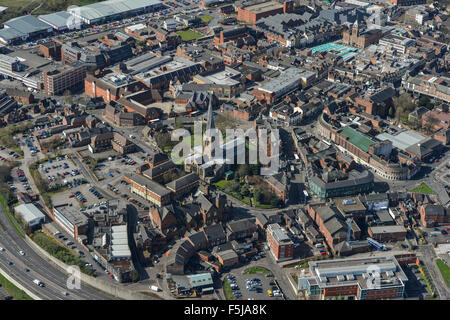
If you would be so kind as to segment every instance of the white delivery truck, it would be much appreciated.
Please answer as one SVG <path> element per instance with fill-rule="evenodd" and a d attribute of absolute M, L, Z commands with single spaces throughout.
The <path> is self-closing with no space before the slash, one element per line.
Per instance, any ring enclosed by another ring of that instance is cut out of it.
<path fill-rule="evenodd" d="M 40 280 L 36 279 L 34 279 L 33 282 L 37 285 L 41 287 L 45 286 L 44 285 Z"/>
<path fill-rule="evenodd" d="M 150 289 L 156 292 L 159 292 L 159 288 L 157 286 L 153 285 L 149 287 L 151 288 Z"/>

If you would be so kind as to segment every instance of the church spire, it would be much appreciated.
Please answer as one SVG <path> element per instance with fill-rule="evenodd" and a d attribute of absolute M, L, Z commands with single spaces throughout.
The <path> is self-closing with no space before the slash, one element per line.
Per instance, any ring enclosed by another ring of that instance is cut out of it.
<path fill-rule="evenodd" d="M 206 117 L 207 123 L 206 130 L 211 129 L 215 129 L 214 116 L 213 117 L 212 102 L 212 94 L 209 98 L 209 103 L 208 107 L 207 118 Z"/>

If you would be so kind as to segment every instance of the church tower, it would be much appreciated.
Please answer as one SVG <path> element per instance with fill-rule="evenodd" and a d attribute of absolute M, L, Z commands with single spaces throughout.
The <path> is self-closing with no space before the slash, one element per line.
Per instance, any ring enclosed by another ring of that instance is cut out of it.
<path fill-rule="evenodd" d="M 213 142 L 213 137 L 215 136 L 213 133 L 215 129 L 214 117 L 212 107 L 212 97 L 209 98 L 208 112 L 207 110 L 206 121 L 207 121 L 206 125 L 206 129 L 203 140 L 203 149 L 206 155 L 211 159 L 214 157 L 213 153 L 214 149 Z"/>

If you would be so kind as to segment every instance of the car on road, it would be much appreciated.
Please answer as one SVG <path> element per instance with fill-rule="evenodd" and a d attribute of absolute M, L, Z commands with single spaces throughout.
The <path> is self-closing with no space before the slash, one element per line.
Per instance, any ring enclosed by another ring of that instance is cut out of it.
<path fill-rule="evenodd" d="M 23 256 L 26 254 L 21 250 L 20 249 L 19 253 L 22 257 Z"/>
<path fill-rule="evenodd" d="M 65 291 L 64 291 L 61 293 L 65 296 L 66 296 L 70 295 Z"/>
<path fill-rule="evenodd" d="M 27 268 L 24 268 L 25 273 L 26 272 L 27 272 L 31 271 Z"/>
<path fill-rule="evenodd" d="M 9 264 L 7 265 L 13 265 L 13 262 L 11 261 L 6 262 Z"/>
<path fill-rule="evenodd" d="M 0 247 L 0 252 L 4 252 L 6 250 L 2 247 Z"/>

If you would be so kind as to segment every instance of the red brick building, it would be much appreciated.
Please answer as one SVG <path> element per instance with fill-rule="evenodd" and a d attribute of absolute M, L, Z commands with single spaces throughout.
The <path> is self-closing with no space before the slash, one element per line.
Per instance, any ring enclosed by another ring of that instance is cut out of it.
<path fill-rule="evenodd" d="M 448 224 L 450 223 L 450 209 L 442 206 L 442 205 L 427 204 L 419 207 L 420 219 L 424 227 L 431 227 Z"/>
<path fill-rule="evenodd" d="M 282 229 L 278 223 L 267 225 L 266 233 L 267 237 L 267 242 L 269 246 L 271 252 L 277 261 L 283 261 L 288 260 L 293 258 L 294 252 L 294 245 L 292 241 L 289 237 L 286 230 Z"/>
<path fill-rule="evenodd" d="M 82 65 L 77 66 L 64 66 L 63 68 L 50 71 L 43 72 L 43 79 L 44 93 L 47 95 L 56 95 L 61 94 L 68 90 L 78 87 L 82 87 L 83 81 L 86 76 L 86 67 Z"/>
<path fill-rule="evenodd" d="M 124 180 L 131 184 L 131 192 L 139 195 L 145 199 L 155 204 L 156 206 L 161 207 L 166 205 L 170 203 L 171 199 L 171 192 L 167 189 L 159 184 L 143 176 L 135 174 L 132 174 L 124 176 Z"/>
<path fill-rule="evenodd" d="M 40 44 L 40 51 L 44 56 L 45 57 L 56 61 L 60 61 L 61 59 L 61 48 L 62 48 L 61 44 L 52 41 L 46 43 Z"/>
<path fill-rule="evenodd" d="M 377 29 L 374 29 L 362 32 L 359 28 L 358 24 L 355 23 L 352 28 L 343 31 L 343 39 L 342 39 L 344 43 L 351 46 L 355 46 L 359 48 L 365 48 L 370 45 L 376 42 L 381 38 L 382 34 L 381 30 Z"/>
<path fill-rule="evenodd" d="M 278 14 L 289 13 L 293 11 L 294 7 L 294 1 L 286 1 L 282 3 L 274 1 L 267 1 L 264 2 L 247 6 L 238 7 L 238 15 L 237 17 L 238 21 L 242 21 L 249 24 L 254 24 L 260 19 Z"/>

